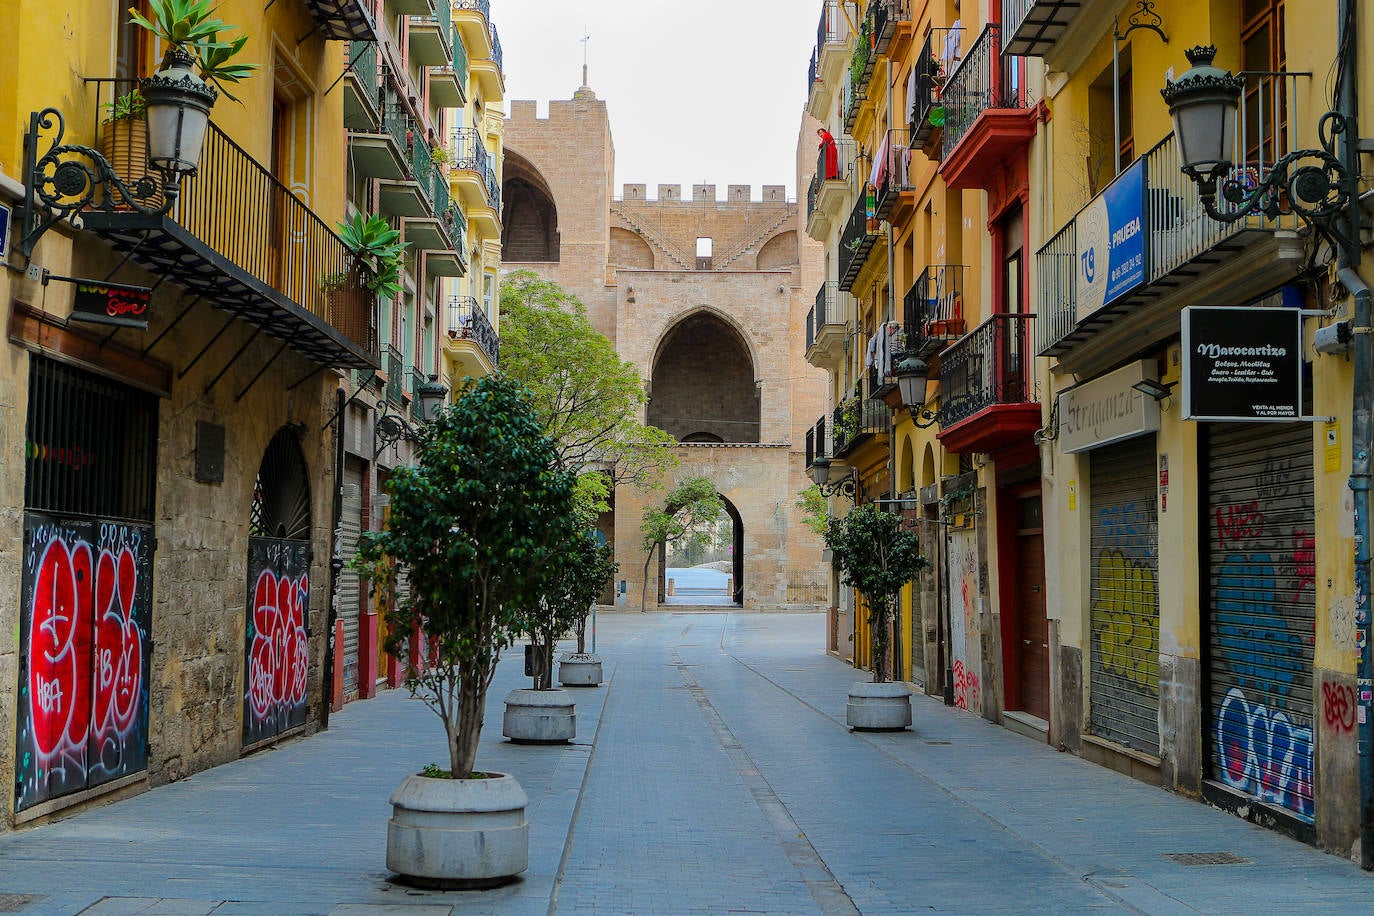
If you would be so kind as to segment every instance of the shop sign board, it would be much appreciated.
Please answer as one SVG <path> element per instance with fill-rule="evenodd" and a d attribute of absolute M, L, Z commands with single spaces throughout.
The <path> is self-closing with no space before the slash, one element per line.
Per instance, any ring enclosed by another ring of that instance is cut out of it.
<path fill-rule="evenodd" d="M 1131 386 L 1141 381 L 1155 378 L 1154 361 L 1141 360 L 1102 376 L 1075 386 L 1059 395 L 1057 401 L 1060 450 L 1067 453 L 1076 453 L 1160 430 L 1160 410 L 1158 401 Z"/>
<path fill-rule="evenodd" d="M 1306 312 L 1302 309 L 1258 307 L 1192 306 L 1182 310 L 1182 394 L 1184 419 L 1212 421 L 1303 421 L 1303 375 L 1302 322 Z"/>
<path fill-rule="evenodd" d="M 151 288 L 81 279 L 73 279 L 76 288 L 71 320 L 143 329 L 148 327 L 150 310 Z"/>
<path fill-rule="evenodd" d="M 1141 285 L 1146 276 L 1144 159 L 1139 159 L 1124 171 L 1076 217 L 1077 253 L 1077 319 L 1082 320 Z"/>

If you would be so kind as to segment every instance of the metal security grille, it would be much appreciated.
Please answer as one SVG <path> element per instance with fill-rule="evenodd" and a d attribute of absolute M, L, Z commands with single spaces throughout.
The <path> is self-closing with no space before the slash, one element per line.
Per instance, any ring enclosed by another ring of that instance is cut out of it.
<path fill-rule="evenodd" d="M 31 510 L 151 522 L 155 507 L 157 397 L 61 363 L 36 356 L 31 359 L 26 441 L 25 505 Z"/>
<path fill-rule="evenodd" d="M 1208 430 L 1206 525 L 1207 597 L 1206 711 L 1203 722 L 1210 777 L 1261 801 L 1287 809 L 1309 821 L 1313 815 L 1313 644 L 1315 629 L 1315 560 L 1312 432 L 1308 424 L 1227 424 L 1212 424 Z"/>
<path fill-rule="evenodd" d="M 1091 627 L 1090 732 L 1122 745 L 1154 755 L 1159 755 L 1159 623 L 1155 437 L 1148 436 L 1093 450 L 1090 460 L 1091 546 Z"/>
<path fill-rule="evenodd" d="M 345 466 L 341 521 L 342 533 L 342 556 L 344 564 L 337 581 L 338 616 L 343 623 L 343 687 L 346 695 L 357 690 L 359 668 L 358 643 L 360 600 L 359 576 L 350 563 L 356 553 L 362 527 L 363 503 L 364 466 L 350 459 Z"/>

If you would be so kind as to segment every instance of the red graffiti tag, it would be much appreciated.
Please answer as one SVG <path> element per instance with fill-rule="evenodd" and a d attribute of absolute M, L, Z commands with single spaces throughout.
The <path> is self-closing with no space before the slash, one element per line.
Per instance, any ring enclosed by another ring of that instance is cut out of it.
<path fill-rule="evenodd" d="M 1295 600 L 1300 600 L 1301 591 L 1306 586 L 1315 584 L 1315 537 L 1305 529 L 1298 529 L 1293 532 L 1294 548 L 1292 559 L 1294 564 L 1294 575 L 1299 580 L 1295 595 Z"/>
<path fill-rule="evenodd" d="M 265 719 L 281 706 L 304 703 L 306 693 L 308 653 L 303 608 L 308 592 L 308 576 L 303 575 L 294 580 L 286 576 L 279 578 L 270 570 L 264 570 L 257 580 L 252 616 L 254 635 L 249 654 L 248 695 L 252 715 L 259 720 Z"/>
<path fill-rule="evenodd" d="M 31 612 L 28 666 L 29 703 L 34 733 L 34 745 L 40 757 L 50 757 L 63 748 L 81 752 L 85 747 L 90 710 L 89 670 L 83 662 L 89 658 L 91 637 L 91 552 L 88 544 L 78 543 L 74 551 L 60 538 L 49 542 L 37 569 Z"/>
<path fill-rule="evenodd" d="M 1264 516 L 1260 509 L 1258 500 L 1242 504 L 1234 504 L 1223 509 L 1219 507 L 1215 511 L 1215 523 L 1219 541 L 1223 546 L 1230 542 L 1237 542 L 1258 537 L 1264 532 Z"/>
<path fill-rule="evenodd" d="M 95 713 L 93 723 L 97 735 L 122 734 L 130 728 L 138 711 L 143 671 L 142 638 L 134 618 L 134 604 L 138 582 L 136 561 L 133 551 L 125 547 L 117 555 L 102 549 L 98 565 L 95 586 L 98 621 L 95 633 Z"/>
<path fill-rule="evenodd" d="M 955 703 L 959 708 L 977 710 L 981 709 L 980 698 L 980 680 L 973 672 L 966 670 L 962 660 L 956 660 L 953 667 Z"/>
<path fill-rule="evenodd" d="M 1349 732 L 1355 727 L 1356 709 L 1354 690 L 1350 686 L 1332 682 L 1322 683 L 1324 719 L 1328 728 L 1338 732 Z"/>

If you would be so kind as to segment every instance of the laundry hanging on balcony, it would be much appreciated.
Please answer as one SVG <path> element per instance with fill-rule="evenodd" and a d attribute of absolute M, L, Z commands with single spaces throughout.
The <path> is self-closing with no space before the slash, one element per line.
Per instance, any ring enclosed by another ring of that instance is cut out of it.
<path fill-rule="evenodd" d="M 882 377 L 891 376 L 895 359 L 904 351 L 905 343 L 900 322 L 885 322 L 879 324 L 869 341 L 865 356 L 864 369 L 875 370 Z"/>

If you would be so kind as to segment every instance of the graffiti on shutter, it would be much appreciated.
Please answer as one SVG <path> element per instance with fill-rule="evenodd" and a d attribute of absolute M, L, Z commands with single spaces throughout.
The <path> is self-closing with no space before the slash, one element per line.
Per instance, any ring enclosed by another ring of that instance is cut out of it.
<path fill-rule="evenodd" d="M 1261 801 L 1282 807 L 1309 821 L 1313 815 L 1313 645 L 1315 634 L 1315 557 L 1312 431 L 1307 424 L 1216 424 L 1209 426 L 1207 481 L 1208 585 L 1208 713 L 1204 719 L 1210 777 Z"/>
<path fill-rule="evenodd" d="M 1155 476 L 1155 437 L 1151 435 L 1094 450 L 1090 456 L 1091 568 L 1091 615 L 1090 720 L 1092 733 L 1122 745 L 1154 755 L 1159 755 L 1159 652 L 1158 543 Z"/>
<path fill-rule="evenodd" d="M 351 565 L 362 529 L 364 472 L 364 465 L 350 460 L 345 464 L 341 521 L 343 538 L 342 555 L 344 565 L 338 577 L 338 619 L 343 622 L 343 684 L 345 696 L 358 690 L 359 659 L 358 654 L 358 631 L 360 604 L 360 586 L 358 574 Z"/>

